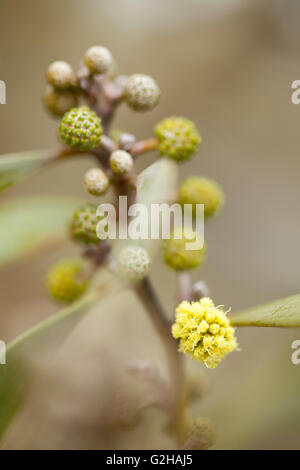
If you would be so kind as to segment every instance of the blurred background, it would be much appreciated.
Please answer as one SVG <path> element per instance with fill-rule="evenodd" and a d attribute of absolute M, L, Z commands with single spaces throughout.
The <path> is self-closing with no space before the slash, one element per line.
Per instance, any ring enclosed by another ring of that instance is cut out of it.
<path fill-rule="evenodd" d="M 226 205 L 220 216 L 205 226 L 209 260 L 194 277 L 206 280 L 216 303 L 231 307 L 234 311 L 299 292 L 300 251 L 299 246 L 300 220 L 298 216 L 300 199 L 299 184 L 300 165 L 299 152 L 300 107 L 291 103 L 291 83 L 300 78 L 300 4 L 295 0 L 163 0 L 43 0 L 0 0 L 0 77 L 7 85 L 7 104 L 0 106 L 0 154 L 57 146 L 56 123 L 44 110 L 41 99 L 45 86 L 45 69 L 52 60 L 65 60 L 77 67 L 86 49 L 95 44 L 104 45 L 111 50 L 121 72 L 125 74 L 140 72 L 154 76 L 162 91 L 161 103 L 153 112 L 142 115 L 133 113 L 122 105 L 115 124 L 142 139 L 151 135 L 154 125 L 162 118 L 174 114 L 186 116 L 195 122 L 203 138 L 203 145 L 194 160 L 180 167 L 180 178 L 195 174 L 212 177 L 220 183 L 226 195 Z M 133 361 L 152 362 L 164 377 L 164 357 L 159 342 L 151 328 L 141 306 L 129 291 L 115 297 L 82 321 L 61 352 L 57 367 L 46 375 L 45 383 L 60 383 L 61 387 L 38 386 L 22 411 L 16 418 L 5 441 L 5 448 L 147 448 L 172 447 L 172 440 L 163 433 L 162 417 L 158 411 L 145 413 L 138 428 L 112 433 L 108 439 L 99 423 L 107 406 L 105 396 L 122 389 L 120 383 L 127 365 Z M 238 329 L 238 337 L 242 351 L 231 355 L 215 371 L 205 371 L 201 364 L 189 364 L 190 373 L 201 380 L 205 393 L 189 410 L 190 416 L 206 416 L 213 420 L 216 430 L 216 448 L 300 448 L 300 368 L 290 362 L 292 340 L 300 339 L 299 330 L 261 329 Z M 36 255 L 7 266 L 0 271 L 0 338 L 7 342 L 26 329 L 58 310 L 48 298 L 44 289 L 44 274 L 51 263 L 66 253 L 76 253 L 78 248 L 67 242 L 65 246 L 52 246 Z M 52 167 L 10 189 L 1 196 L 3 202 L 34 195 L 59 194 L 87 198 L 82 185 L 82 176 L 92 163 L 87 157 Z M 175 276 L 158 259 L 153 268 L 153 281 L 170 316 L 174 308 Z M 155 154 L 139 158 L 140 170 L 156 159 Z M 128 385 L 136 393 L 134 382 Z"/>

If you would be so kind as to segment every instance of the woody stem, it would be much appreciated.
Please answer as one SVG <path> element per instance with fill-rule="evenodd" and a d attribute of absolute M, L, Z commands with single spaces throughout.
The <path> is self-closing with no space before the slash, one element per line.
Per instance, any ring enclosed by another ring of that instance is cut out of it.
<path fill-rule="evenodd" d="M 130 152 L 134 158 L 135 157 L 136 157 L 147 152 L 149 152 L 157 149 L 158 145 L 158 140 L 154 137 L 136 143 L 131 147 Z"/>
<path fill-rule="evenodd" d="M 171 334 L 171 326 L 169 321 L 166 316 L 158 298 L 148 277 L 146 277 L 134 288 L 139 298 L 145 307 L 150 319 L 161 339 L 167 356 L 168 364 L 175 397 L 174 410 L 174 426 L 180 447 L 185 439 L 185 407 L 186 403 L 185 388 L 185 382 L 183 358 L 178 352 L 178 345 Z"/>

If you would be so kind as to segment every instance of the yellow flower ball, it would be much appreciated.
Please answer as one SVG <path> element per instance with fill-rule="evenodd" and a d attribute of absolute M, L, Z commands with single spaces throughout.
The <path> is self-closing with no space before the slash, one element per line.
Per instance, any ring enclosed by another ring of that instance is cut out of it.
<path fill-rule="evenodd" d="M 187 301 L 183 301 L 176 309 L 176 320 L 172 327 L 172 334 L 175 339 L 179 339 L 179 351 L 189 354 L 195 359 L 202 362 L 209 368 L 215 368 L 224 357 L 229 353 L 235 350 L 238 346 L 235 334 L 235 330 L 231 325 L 225 311 L 220 307 L 216 307 L 210 298 L 202 298 L 200 301 L 191 303 Z"/>

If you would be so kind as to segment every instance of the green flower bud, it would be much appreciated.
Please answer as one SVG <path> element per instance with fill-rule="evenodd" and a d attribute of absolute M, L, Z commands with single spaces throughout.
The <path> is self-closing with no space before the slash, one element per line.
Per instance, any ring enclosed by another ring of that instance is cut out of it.
<path fill-rule="evenodd" d="M 51 63 L 48 68 L 46 74 L 47 81 L 56 88 L 61 89 L 66 89 L 75 85 L 75 75 L 73 69 L 67 62 L 63 61 L 56 61 Z"/>
<path fill-rule="evenodd" d="M 139 74 L 134 74 L 128 78 L 125 88 L 125 98 L 127 103 L 130 107 L 136 111 L 147 111 L 152 109 L 158 104 L 160 96 L 160 90 L 155 80 L 151 77 L 147 75 Z"/>
<path fill-rule="evenodd" d="M 96 215 L 97 207 L 96 205 L 89 203 L 88 202 L 85 206 L 76 211 L 73 215 L 71 226 L 71 234 L 74 239 L 83 243 L 88 244 L 99 244 L 101 241 L 97 236 L 96 230 L 98 222 L 102 219 Z"/>
<path fill-rule="evenodd" d="M 178 162 L 185 161 L 195 154 L 198 146 L 202 140 L 193 122 L 181 117 L 170 117 L 158 123 L 155 129 L 155 134 L 159 141 L 158 149 L 162 157 L 168 157 Z"/>
<path fill-rule="evenodd" d="M 131 245 L 133 246 L 128 246 L 122 249 L 118 257 L 118 262 L 117 269 L 119 274 L 124 280 L 133 282 L 138 281 L 142 279 L 148 274 L 150 266 L 150 260 L 149 256 L 147 252 L 144 248 L 137 246 Z"/>
<path fill-rule="evenodd" d="M 99 196 L 104 194 L 107 190 L 109 186 L 109 180 L 107 176 L 104 172 L 104 171 L 99 168 L 92 168 L 85 173 L 84 180 L 84 184 L 86 188 L 89 193 L 95 196 Z"/>
<path fill-rule="evenodd" d="M 57 263 L 53 266 L 50 269 L 47 276 L 47 287 L 48 291 L 53 298 L 61 302 L 70 303 L 79 298 L 86 290 L 88 285 L 88 281 L 83 279 L 83 272 L 82 274 L 83 262 L 79 259 L 66 259 Z"/>
<path fill-rule="evenodd" d="M 77 106 L 78 102 L 78 98 L 77 94 L 73 91 L 69 90 L 62 90 L 54 89 L 51 85 L 47 85 L 45 93 L 43 97 L 44 103 L 48 111 L 53 115 L 57 117 L 61 117 L 68 111 L 72 108 Z"/>
<path fill-rule="evenodd" d="M 87 50 L 84 56 L 84 62 L 86 66 L 92 74 L 102 74 L 108 71 L 114 61 L 110 52 L 107 48 L 100 46 L 93 46 Z"/>
<path fill-rule="evenodd" d="M 79 151 L 88 151 L 99 146 L 101 140 L 102 132 L 101 120 L 96 113 L 85 106 L 72 109 L 66 113 L 61 121 L 59 129 L 61 138 L 66 144 Z"/>
<path fill-rule="evenodd" d="M 171 234 L 169 239 L 164 241 L 163 248 L 163 255 L 165 263 L 170 267 L 175 270 L 181 270 L 192 269 L 197 267 L 202 264 L 205 258 L 205 252 L 206 250 L 205 245 L 200 249 L 187 250 L 186 245 L 188 243 L 192 243 L 196 241 L 196 235 L 191 229 L 185 228 L 185 231 L 181 228 L 176 228 Z M 182 238 L 175 238 L 180 237 Z"/>
<path fill-rule="evenodd" d="M 196 177 L 191 177 L 185 180 L 182 184 L 179 191 L 179 203 L 183 205 L 186 204 L 193 204 L 193 216 L 196 216 L 196 209 L 195 204 L 204 204 L 204 211 L 205 219 L 214 216 L 222 207 L 224 203 L 224 195 L 219 185 L 214 180 L 207 178 L 194 176 Z"/>
<path fill-rule="evenodd" d="M 110 166 L 114 173 L 119 174 L 125 174 L 129 172 L 132 168 L 133 166 L 133 159 L 130 153 L 127 152 L 123 150 L 117 150 L 113 152 L 112 153 L 110 157 Z"/>

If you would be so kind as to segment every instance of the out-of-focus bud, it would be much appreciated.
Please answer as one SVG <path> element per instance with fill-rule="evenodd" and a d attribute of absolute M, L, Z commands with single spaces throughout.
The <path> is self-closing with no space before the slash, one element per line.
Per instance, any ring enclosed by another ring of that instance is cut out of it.
<path fill-rule="evenodd" d="M 109 180 L 107 176 L 104 172 L 104 171 L 99 168 L 92 168 L 85 173 L 84 178 L 84 185 L 88 192 L 93 195 L 98 196 L 104 195 L 109 186 Z"/>
<path fill-rule="evenodd" d="M 117 150 L 113 152 L 112 153 L 110 157 L 110 165 L 114 173 L 122 175 L 127 173 L 132 169 L 133 165 L 133 159 L 130 153 L 129 153 L 124 150 Z"/>
<path fill-rule="evenodd" d="M 214 445 L 215 441 L 215 437 L 214 428 L 212 422 L 207 418 L 196 418 L 192 423 L 188 432 L 188 437 L 186 442 L 183 447 L 183 449 L 192 450 L 208 450 Z"/>
<path fill-rule="evenodd" d="M 92 74 L 102 74 L 108 71 L 111 66 L 113 62 L 113 58 L 109 50 L 102 46 L 93 46 L 87 50 L 84 56 L 84 62 L 86 66 Z"/>
<path fill-rule="evenodd" d="M 48 68 L 46 74 L 47 81 L 54 87 L 60 89 L 66 89 L 73 86 L 75 83 L 75 75 L 73 69 L 67 62 L 63 61 L 56 61 L 51 63 Z"/>

